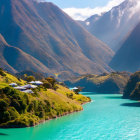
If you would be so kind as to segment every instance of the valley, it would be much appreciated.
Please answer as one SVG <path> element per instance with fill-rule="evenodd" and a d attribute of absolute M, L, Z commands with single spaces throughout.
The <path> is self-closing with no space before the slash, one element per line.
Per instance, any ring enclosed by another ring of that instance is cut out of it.
<path fill-rule="evenodd" d="M 81 1 L 77 4 L 78 0 L 74 2 L 65 1 L 61 2 L 56 0 L 47 1 L 37 0 L 0 0 L 0 139 L 9 140 L 41 140 L 92 140 L 96 139 L 103 140 L 136 140 L 140 139 L 140 63 L 140 8 L 140 0 L 121 0 L 120 2 L 113 0 L 94 1 L 92 6 L 90 3 L 87 8 L 83 4 L 88 4 L 89 0 L 86 2 Z M 79 14 L 75 14 L 78 9 Z"/>

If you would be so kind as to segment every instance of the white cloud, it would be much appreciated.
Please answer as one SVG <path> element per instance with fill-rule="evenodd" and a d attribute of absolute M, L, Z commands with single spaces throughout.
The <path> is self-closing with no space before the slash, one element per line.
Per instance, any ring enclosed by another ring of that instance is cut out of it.
<path fill-rule="evenodd" d="M 131 1 L 136 5 L 132 7 L 131 6 L 130 13 L 132 14 L 129 15 L 129 19 L 131 19 L 131 17 L 137 13 L 139 16 L 140 8 L 140 0 L 132 0 L 134 1 L 130 0 Z"/>
<path fill-rule="evenodd" d="M 106 5 L 103 7 L 89 8 L 91 7 L 81 8 L 75 8 L 73 7 L 69 8 L 65 8 L 63 9 L 64 11 L 65 12 L 73 18 L 73 19 L 78 20 L 84 20 L 91 16 L 95 14 L 101 15 L 101 13 L 106 12 L 112 9 L 113 7 L 118 5 L 124 1 L 125 0 L 110 0 L 107 5 Z"/>

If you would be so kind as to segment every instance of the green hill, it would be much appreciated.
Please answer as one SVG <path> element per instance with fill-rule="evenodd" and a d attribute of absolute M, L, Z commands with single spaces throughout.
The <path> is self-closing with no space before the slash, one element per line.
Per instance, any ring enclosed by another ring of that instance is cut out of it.
<path fill-rule="evenodd" d="M 25 127 L 33 126 L 50 119 L 56 118 L 74 112 L 83 110 L 82 106 L 81 105 L 90 101 L 90 98 L 84 96 L 80 94 L 76 94 L 68 89 L 68 88 L 62 86 L 58 84 L 54 85 L 57 87 L 55 90 L 52 88 L 39 87 L 33 90 L 34 92 L 33 94 L 25 93 L 8 86 L 9 82 L 15 82 L 19 84 L 24 84 L 26 81 L 21 80 L 1 70 L 0 73 L 0 108 L 0 127 L 8 128 Z"/>
<path fill-rule="evenodd" d="M 132 99 L 139 100 L 140 98 L 140 71 L 139 71 L 135 73 L 131 75 L 131 76 L 124 90 L 123 97 L 123 98 Z"/>
<path fill-rule="evenodd" d="M 22 85 L 26 83 L 27 82 L 21 79 L 18 79 L 18 78 L 6 72 L 1 69 L 0 70 L 0 89 L 8 86 L 9 84 L 14 82 L 20 85 Z"/>
<path fill-rule="evenodd" d="M 129 78 L 129 76 L 130 74 L 126 72 L 113 72 L 109 74 L 106 73 L 101 75 L 84 75 L 80 77 L 72 79 L 68 81 L 65 81 L 65 84 L 70 87 L 75 86 L 79 86 L 84 88 L 83 91 L 95 92 L 102 93 L 121 93 L 127 82 Z"/>

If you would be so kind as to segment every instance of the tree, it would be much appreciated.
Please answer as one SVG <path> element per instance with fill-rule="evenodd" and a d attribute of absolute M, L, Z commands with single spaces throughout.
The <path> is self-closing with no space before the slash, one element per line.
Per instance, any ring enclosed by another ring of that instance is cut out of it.
<path fill-rule="evenodd" d="M 3 70 L 4 69 L 0 68 L 0 75 L 2 76 L 6 76 L 6 75 Z"/>
<path fill-rule="evenodd" d="M 68 98 L 73 99 L 73 93 L 68 93 L 66 94 Z"/>
<path fill-rule="evenodd" d="M 77 87 L 79 88 L 74 90 L 75 94 L 79 94 L 79 92 L 81 92 L 83 88 L 81 87 Z"/>
<path fill-rule="evenodd" d="M 58 88 L 56 84 L 58 82 L 52 77 L 47 77 L 49 78 L 44 78 L 46 79 L 42 82 L 45 83 L 42 85 L 46 88 L 50 88 L 56 90 Z"/>
<path fill-rule="evenodd" d="M 5 111 L 3 115 L 4 122 L 10 121 L 11 119 L 10 113 L 7 111 Z"/>
<path fill-rule="evenodd" d="M 1 99 L 0 100 L 0 111 L 4 111 L 7 110 L 8 106 L 8 104 L 5 100 Z"/>
<path fill-rule="evenodd" d="M 45 82 L 44 80 L 43 87 L 45 88 L 49 88 L 47 89 L 52 88 L 51 82 L 50 84 L 47 80 Z"/>
<path fill-rule="evenodd" d="M 28 82 L 35 81 L 35 77 L 33 76 L 27 76 L 26 79 Z"/>
<path fill-rule="evenodd" d="M 51 82 L 52 88 L 56 83 L 57 81 L 52 77 L 49 77 L 44 79 L 47 80 L 50 84 Z"/>

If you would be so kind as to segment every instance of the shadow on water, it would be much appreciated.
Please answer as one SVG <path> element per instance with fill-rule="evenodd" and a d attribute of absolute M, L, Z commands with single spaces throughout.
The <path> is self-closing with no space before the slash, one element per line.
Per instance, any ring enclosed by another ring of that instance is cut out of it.
<path fill-rule="evenodd" d="M 121 104 L 121 106 L 134 107 L 140 107 L 140 102 L 135 102 L 137 103 L 125 103 Z"/>
<path fill-rule="evenodd" d="M 104 98 L 111 99 L 123 99 L 122 96 L 108 96 L 110 97 L 106 97 Z"/>
<path fill-rule="evenodd" d="M 8 136 L 8 134 L 2 133 L 0 133 L 0 136 Z"/>
<path fill-rule="evenodd" d="M 80 92 L 80 94 L 85 95 L 96 95 L 98 93 L 90 92 Z"/>

